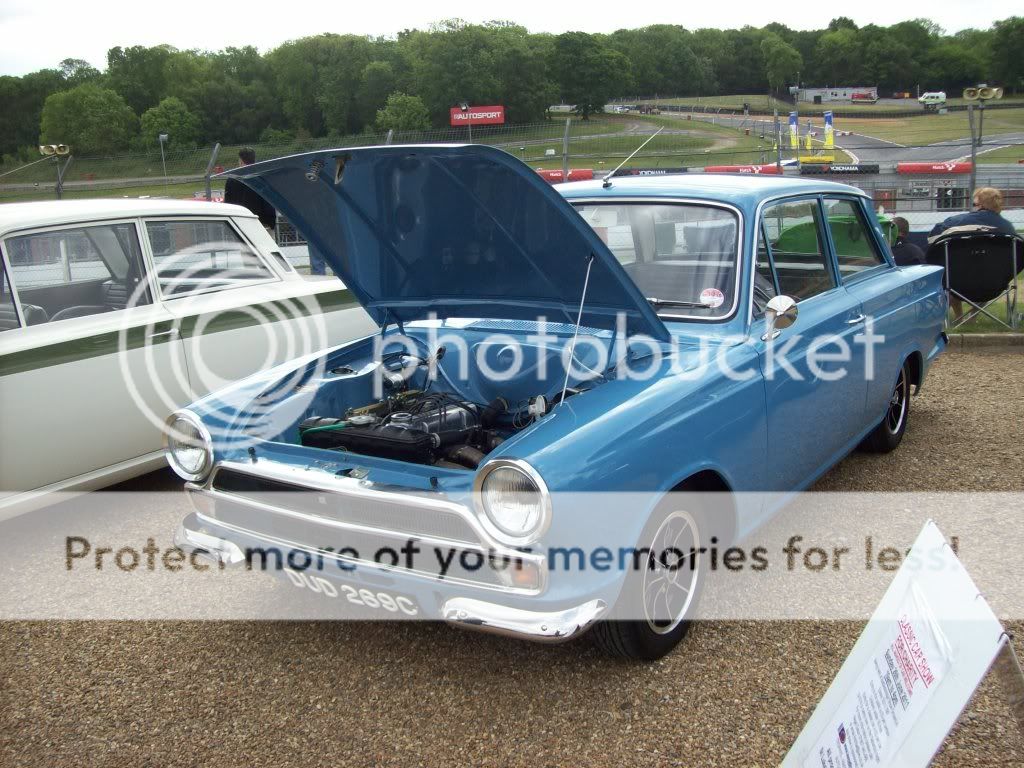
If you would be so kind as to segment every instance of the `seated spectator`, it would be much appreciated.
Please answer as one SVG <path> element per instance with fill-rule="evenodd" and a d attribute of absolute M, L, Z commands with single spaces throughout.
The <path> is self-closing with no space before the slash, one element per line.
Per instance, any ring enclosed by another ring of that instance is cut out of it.
<path fill-rule="evenodd" d="M 896 264 L 900 266 L 906 266 L 925 263 L 925 254 L 918 246 L 908 240 L 909 234 L 909 223 L 904 217 L 894 217 L 893 221 L 897 229 L 897 238 L 891 248 Z"/>
<path fill-rule="evenodd" d="M 1013 224 L 1001 216 L 1003 197 L 999 190 L 989 187 L 981 187 L 974 192 L 973 201 L 974 211 L 949 217 L 932 229 L 929 238 L 929 243 L 936 237 L 950 230 L 965 227 L 988 227 L 993 231 L 1012 235 L 1017 233 Z M 952 294 L 949 297 L 949 303 L 955 317 L 963 316 L 963 307 L 960 299 Z"/>
<path fill-rule="evenodd" d="M 985 226 L 1006 234 L 1015 234 L 1015 228 L 1008 220 L 1001 216 L 1003 197 L 999 190 L 989 187 L 981 187 L 974 192 L 973 201 L 974 211 L 955 215 L 947 218 L 933 228 L 929 234 L 930 238 L 937 236 L 952 228 L 966 226 Z"/>

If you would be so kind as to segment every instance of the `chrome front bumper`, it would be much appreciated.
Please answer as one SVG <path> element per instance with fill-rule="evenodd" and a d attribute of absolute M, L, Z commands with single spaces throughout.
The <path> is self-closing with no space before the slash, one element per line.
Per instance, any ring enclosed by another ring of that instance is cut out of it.
<path fill-rule="evenodd" d="M 608 611 L 605 600 L 595 599 L 567 609 L 547 612 L 513 608 L 496 603 L 465 597 L 453 597 L 444 601 L 438 618 L 457 627 L 543 643 L 558 643 L 570 640 L 584 633 Z M 193 513 L 185 518 L 176 531 L 174 538 L 175 545 L 188 554 L 194 553 L 222 566 L 243 566 L 246 556 L 237 544 L 201 530 L 202 525 L 197 515 Z"/>
<path fill-rule="evenodd" d="M 460 627 L 540 642 L 557 643 L 573 639 L 588 630 L 608 610 L 605 601 L 597 599 L 565 610 L 552 612 L 539 612 L 517 609 L 469 598 L 452 598 L 445 602 L 442 611 L 442 620 Z"/>

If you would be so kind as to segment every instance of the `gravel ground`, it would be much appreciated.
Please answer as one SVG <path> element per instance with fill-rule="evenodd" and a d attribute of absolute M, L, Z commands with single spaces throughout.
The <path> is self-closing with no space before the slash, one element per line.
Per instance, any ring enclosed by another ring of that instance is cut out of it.
<path fill-rule="evenodd" d="M 769 766 L 779 763 L 861 632 L 861 622 L 701 622 L 676 652 L 653 666 L 607 660 L 585 642 L 557 647 L 536 646 L 419 623 L 77 622 L 24 622 L 0 624 L 0 765 L 191 765 L 308 764 L 387 765 L 604 765 Z M 1022 490 L 1024 473 L 1020 436 L 1024 415 L 1024 355 L 994 352 L 949 354 L 937 363 L 923 393 L 914 402 L 910 430 L 901 449 L 888 457 L 853 455 L 822 479 L 816 491 Z M 984 683 L 934 764 L 942 766 L 1024 765 L 1024 743 L 995 684 Z M 150 490 L 173 487 L 176 480 L 163 473 L 136 480 L 131 487 Z"/>

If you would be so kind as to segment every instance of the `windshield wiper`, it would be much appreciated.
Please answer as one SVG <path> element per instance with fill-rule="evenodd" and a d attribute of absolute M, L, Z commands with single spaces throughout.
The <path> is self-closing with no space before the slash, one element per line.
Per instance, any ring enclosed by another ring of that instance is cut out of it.
<path fill-rule="evenodd" d="M 710 305 L 700 302 L 696 302 L 669 300 L 651 297 L 647 297 L 647 301 L 654 307 L 671 307 L 700 308 L 707 309 Z"/>

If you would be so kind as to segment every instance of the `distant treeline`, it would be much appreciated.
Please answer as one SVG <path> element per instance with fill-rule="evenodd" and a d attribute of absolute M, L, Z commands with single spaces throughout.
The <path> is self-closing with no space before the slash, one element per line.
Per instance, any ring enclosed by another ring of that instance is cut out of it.
<path fill-rule="evenodd" d="M 929 20 L 912 20 L 886 27 L 857 25 L 842 16 L 820 31 L 794 31 L 781 24 L 725 30 L 658 25 L 606 34 L 534 34 L 508 21 L 476 25 L 454 20 L 384 38 L 326 34 L 290 41 L 262 56 L 253 46 L 219 51 L 178 50 L 170 46 L 111 48 L 104 73 L 76 58 L 21 77 L 0 76 L 0 152 L 8 161 L 33 157 L 37 143 L 69 143 L 76 154 L 104 154 L 156 148 L 160 133 L 166 133 L 171 149 L 215 142 L 237 143 L 352 134 L 367 130 L 414 130 L 447 125 L 449 108 L 460 103 L 505 105 L 508 121 L 522 123 L 543 120 L 551 103 L 573 103 L 585 117 L 616 97 L 777 93 L 799 78 L 806 85 L 876 85 L 883 92 L 945 89 L 952 93 L 983 80 L 1017 92 L 1024 90 L 1024 17 L 1010 17 L 985 30 L 969 29 L 949 36 Z"/>

